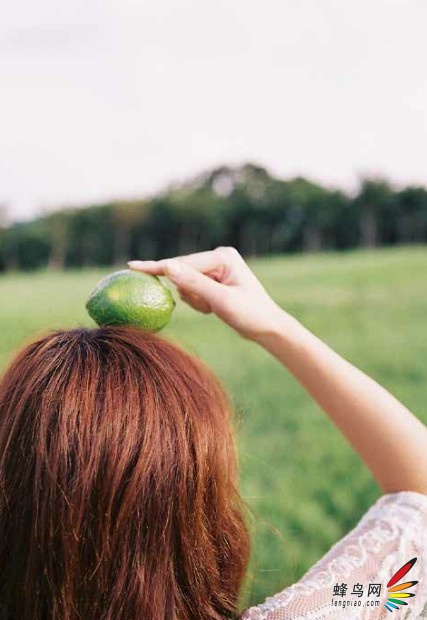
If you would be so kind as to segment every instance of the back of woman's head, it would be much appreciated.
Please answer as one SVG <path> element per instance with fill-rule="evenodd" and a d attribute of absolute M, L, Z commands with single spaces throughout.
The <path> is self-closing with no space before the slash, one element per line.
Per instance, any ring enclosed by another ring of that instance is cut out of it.
<path fill-rule="evenodd" d="M 235 447 L 227 398 L 216 380 L 199 361 L 164 339 L 133 328 L 108 327 L 53 332 L 23 349 L 14 360 L 0 383 L 0 620 L 197 620 L 235 617 L 238 594 L 247 565 L 249 549 L 248 534 L 238 491 Z"/>

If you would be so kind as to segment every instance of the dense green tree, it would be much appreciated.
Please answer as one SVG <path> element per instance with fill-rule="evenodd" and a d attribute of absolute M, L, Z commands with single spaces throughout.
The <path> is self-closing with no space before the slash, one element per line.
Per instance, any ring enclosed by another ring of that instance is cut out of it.
<path fill-rule="evenodd" d="M 102 205 L 85 208 L 79 208 L 69 215 L 68 226 L 68 244 L 66 256 L 66 267 L 80 267 L 100 265 L 109 265 L 113 264 L 114 258 L 114 234 L 115 232 L 111 205 Z"/>
<path fill-rule="evenodd" d="M 409 187 L 397 192 L 396 199 L 397 206 L 394 221 L 396 229 L 396 238 L 399 243 L 425 243 L 427 240 L 427 191 L 422 187 Z"/>
<path fill-rule="evenodd" d="M 330 250 L 404 243 L 427 243 L 427 189 L 416 186 L 395 190 L 387 180 L 380 178 L 364 178 L 354 196 L 335 189 L 327 188 L 302 177 L 284 180 L 271 175 L 266 168 L 252 163 L 237 167 L 221 166 L 172 187 L 150 199 L 130 200 L 55 211 L 29 222 L 7 225 L 0 209 L 0 269 L 27 269 L 43 267 L 58 269 L 100 265 L 123 266 L 129 258 L 160 258 L 213 248 L 218 245 L 233 245 L 246 256 L 286 252 Z"/>
<path fill-rule="evenodd" d="M 354 206 L 359 210 L 359 242 L 362 247 L 368 248 L 375 247 L 387 241 L 390 233 L 389 226 L 396 208 L 396 200 L 395 193 L 388 181 L 378 178 L 365 178 L 362 182 L 358 193 L 354 201 Z"/>
<path fill-rule="evenodd" d="M 45 224 L 42 220 L 34 220 L 36 221 L 21 223 L 16 223 L 12 225 L 6 230 L 2 236 L 1 243 L 2 264 L 4 268 L 8 270 L 21 269 L 35 269 L 47 264 L 50 250 L 47 230 Z"/>

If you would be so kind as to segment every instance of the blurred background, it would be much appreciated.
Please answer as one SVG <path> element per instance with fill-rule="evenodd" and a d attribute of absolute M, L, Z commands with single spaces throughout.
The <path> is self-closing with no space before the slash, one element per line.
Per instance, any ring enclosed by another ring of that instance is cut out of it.
<path fill-rule="evenodd" d="M 3 8 L 0 24 L 0 139 L 0 365 L 3 369 L 15 351 L 38 333 L 58 327 L 92 324 L 83 306 L 97 279 L 133 258 L 160 258 L 227 245 L 238 247 L 277 301 L 348 358 L 378 379 L 426 421 L 427 345 L 425 322 L 427 311 L 427 88 L 425 78 L 427 5 L 421 0 L 351 0 L 340 4 L 331 0 L 232 1 L 110 0 L 61 4 L 48 0 L 16 0 Z M 252 605 L 299 578 L 336 540 L 350 529 L 380 493 L 370 475 L 330 423 L 293 382 L 266 354 L 239 338 L 212 317 L 199 316 L 180 302 L 166 334 L 203 358 L 225 382 L 235 403 L 243 495 L 255 512 L 251 569 L 243 598 Z"/>

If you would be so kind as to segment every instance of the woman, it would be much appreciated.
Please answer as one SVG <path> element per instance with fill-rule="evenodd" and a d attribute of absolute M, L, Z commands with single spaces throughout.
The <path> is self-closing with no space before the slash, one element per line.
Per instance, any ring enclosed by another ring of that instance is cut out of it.
<path fill-rule="evenodd" d="M 108 327 L 55 332 L 26 347 L 11 364 L 0 386 L 0 620 L 219 620 L 238 617 L 237 599 L 248 562 L 249 546 L 243 504 L 236 486 L 237 474 L 229 404 L 219 384 L 199 361 L 159 337 L 131 328 Z M 387 596 L 386 584 L 401 565 L 417 558 L 406 581 L 406 592 L 417 594 L 402 600 L 409 617 L 420 618 L 427 598 L 427 574 L 423 535 L 427 519 L 427 428 L 383 388 L 347 362 L 275 304 L 237 252 L 230 247 L 161 261 L 130 261 L 131 268 L 168 277 L 184 300 L 201 312 L 213 312 L 243 336 L 261 345 L 292 373 L 348 439 L 372 471 L 384 494 L 354 528 L 296 584 L 243 613 L 242 620 L 266 620 L 344 618 L 382 618 L 401 603 L 384 606 Z M 347 597 L 344 585 L 356 593 Z"/>

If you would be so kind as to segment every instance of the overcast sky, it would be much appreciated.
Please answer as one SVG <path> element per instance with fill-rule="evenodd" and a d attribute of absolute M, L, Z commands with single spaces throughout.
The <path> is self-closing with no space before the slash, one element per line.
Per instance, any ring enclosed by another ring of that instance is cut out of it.
<path fill-rule="evenodd" d="M 427 55 L 427 2 L 423 0 L 76 0 L 9 0 L 0 11 L 0 203 L 5 203 L 14 219 L 39 212 L 41 208 L 146 194 L 219 163 L 238 163 L 249 160 L 268 166 L 274 173 L 284 176 L 303 174 L 327 183 L 351 188 L 360 174 L 385 174 L 398 183 L 415 182 L 427 184 L 427 83 L 425 66 Z"/>

